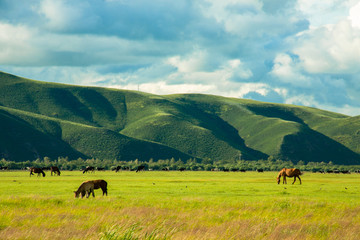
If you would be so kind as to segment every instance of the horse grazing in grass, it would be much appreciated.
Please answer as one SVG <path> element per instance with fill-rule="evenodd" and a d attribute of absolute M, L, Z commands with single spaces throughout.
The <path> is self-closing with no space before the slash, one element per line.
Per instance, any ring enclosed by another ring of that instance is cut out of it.
<path fill-rule="evenodd" d="M 84 181 L 80 186 L 77 191 L 74 191 L 75 195 L 75 198 L 78 198 L 81 193 L 81 198 L 83 198 L 86 194 L 86 198 L 88 198 L 92 192 L 93 197 L 95 197 L 94 192 L 94 185 L 93 181 Z"/>
<path fill-rule="evenodd" d="M 95 183 L 94 184 L 94 189 L 98 189 L 101 188 L 103 193 L 103 197 L 106 194 L 107 197 L 107 182 L 104 180 L 100 179 L 98 180 L 92 180 L 91 182 Z"/>
<path fill-rule="evenodd" d="M 301 171 L 298 169 L 294 168 L 290 169 L 284 168 L 279 172 L 277 179 L 277 182 L 279 185 L 281 177 L 283 177 L 283 183 L 287 184 L 286 177 L 294 177 L 294 182 L 291 184 L 294 184 L 297 177 L 299 180 L 301 185 L 301 180 L 300 175 L 302 175 Z"/>
<path fill-rule="evenodd" d="M 141 165 L 137 167 L 136 173 L 142 171 L 144 171 L 145 170 L 145 166 L 143 165 Z"/>
<path fill-rule="evenodd" d="M 44 175 L 42 176 L 45 177 L 45 175 L 44 171 L 40 168 L 31 167 L 29 168 L 30 172 L 30 178 L 32 174 L 33 176 L 35 172 L 36 174 L 37 172 L 38 176 L 40 176 L 40 174 Z"/>
<path fill-rule="evenodd" d="M 85 169 L 84 171 L 83 169 L 83 174 L 87 172 L 90 172 L 90 170 L 93 174 L 95 170 L 95 168 L 91 166 L 87 166 Z"/>
<path fill-rule="evenodd" d="M 54 166 L 53 166 L 51 167 L 50 168 L 51 172 L 51 176 L 52 176 L 54 172 L 54 175 L 56 175 L 60 176 L 60 171 L 58 167 Z"/>

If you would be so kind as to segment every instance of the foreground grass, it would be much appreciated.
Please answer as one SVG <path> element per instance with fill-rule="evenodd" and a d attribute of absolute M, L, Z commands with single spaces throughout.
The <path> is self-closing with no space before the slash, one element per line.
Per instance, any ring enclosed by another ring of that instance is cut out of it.
<path fill-rule="evenodd" d="M 276 173 L 272 172 L 258 173 L 254 172 L 238 173 L 208 172 L 123 172 L 119 173 L 109 172 L 98 172 L 86 175 L 79 172 L 63 172 L 61 177 L 30 177 L 28 172 L 0 172 L 0 239 L 357 239 L 360 234 L 360 174 L 345 175 L 304 173 L 302 185 L 277 185 L 275 181 Z M 87 199 L 74 199 L 73 193 L 83 180 L 104 179 L 108 182 L 109 196 L 103 198 L 101 190 L 95 190 L 96 197 Z"/>

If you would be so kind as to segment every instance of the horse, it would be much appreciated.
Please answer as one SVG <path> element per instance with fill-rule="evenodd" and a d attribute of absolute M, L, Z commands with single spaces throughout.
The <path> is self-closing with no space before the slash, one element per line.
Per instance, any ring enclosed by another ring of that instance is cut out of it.
<path fill-rule="evenodd" d="M 301 171 L 298 169 L 294 168 L 290 169 L 284 168 L 279 172 L 277 179 L 277 182 L 279 185 L 281 177 L 283 177 L 283 183 L 287 184 L 286 177 L 294 177 L 294 182 L 291 184 L 294 184 L 296 180 L 296 176 L 299 180 L 301 185 L 301 180 L 300 175 L 302 175 Z"/>
<path fill-rule="evenodd" d="M 143 165 L 141 165 L 137 167 L 136 173 L 142 171 L 144 171 L 145 170 L 145 166 Z"/>
<path fill-rule="evenodd" d="M 54 166 L 53 166 L 51 167 L 50 168 L 51 172 L 51 176 L 52 176 L 54 172 L 54 175 L 56 175 L 60 176 L 60 171 L 58 167 Z"/>
<path fill-rule="evenodd" d="M 32 173 L 37 173 L 38 175 L 39 177 L 41 173 L 43 176 L 44 178 L 45 176 L 45 175 L 44 171 L 40 168 L 31 167 L 29 168 L 30 172 L 30 178 L 32 174 L 33 176 L 34 174 Z"/>
<path fill-rule="evenodd" d="M 86 171 L 87 172 L 91 171 L 94 172 L 95 168 L 91 166 L 87 166 L 85 169 L 84 171 L 83 169 L 83 175 Z"/>
<path fill-rule="evenodd" d="M 92 192 L 93 197 L 95 197 L 94 192 L 94 185 L 93 181 L 84 181 L 79 187 L 77 191 L 74 191 L 75 197 L 76 198 L 78 198 L 81 193 L 81 198 L 83 198 L 86 194 L 86 198 L 88 198 Z"/>
<path fill-rule="evenodd" d="M 92 180 L 91 182 L 95 183 L 94 184 L 94 189 L 98 189 L 101 188 L 103 193 L 103 197 L 106 193 L 106 197 L 108 193 L 107 192 L 107 182 L 104 180 L 100 179 L 98 180 Z"/>

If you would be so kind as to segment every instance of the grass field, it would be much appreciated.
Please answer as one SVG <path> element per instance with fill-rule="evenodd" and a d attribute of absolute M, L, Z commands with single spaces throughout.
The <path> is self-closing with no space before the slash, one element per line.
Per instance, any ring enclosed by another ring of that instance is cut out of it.
<path fill-rule="evenodd" d="M 45 178 L 34 176 L 30 177 L 27 171 L 0 172 L 0 239 L 360 239 L 360 174 L 341 175 L 312 173 L 306 173 L 302 176 L 303 184 L 296 183 L 291 185 L 292 179 L 288 179 L 288 185 L 276 185 L 276 172 L 259 173 L 255 172 L 140 172 L 96 172 L 92 174 L 83 174 L 79 171 L 63 171 L 60 177 L 50 176 L 50 171 Z M 107 180 L 109 196 L 103 197 L 100 189 L 95 191 L 96 198 L 75 199 L 73 193 L 83 180 L 102 179 Z"/>

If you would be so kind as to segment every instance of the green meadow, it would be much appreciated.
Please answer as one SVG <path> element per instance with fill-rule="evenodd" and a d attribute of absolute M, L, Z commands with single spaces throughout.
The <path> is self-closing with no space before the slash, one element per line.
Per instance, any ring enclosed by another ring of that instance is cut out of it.
<path fill-rule="evenodd" d="M 288 179 L 288 185 L 276 184 L 276 172 L 259 173 L 255 172 L 175 172 L 150 171 L 137 173 L 124 171 L 116 173 L 111 171 L 83 174 L 79 171 L 63 171 L 61 176 L 50 176 L 50 172 L 46 172 L 46 177 L 29 176 L 27 171 L 0 172 L 0 239 L 360 239 L 360 174 L 325 174 L 305 172 L 301 177 L 304 184 L 296 183 L 292 185 L 292 179 Z M 101 189 L 95 190 L 95 198 L 75 199 L 73 193 L 84 180 L 105 179 L 108 183 L 109 196 L 102 196 Z"/>

